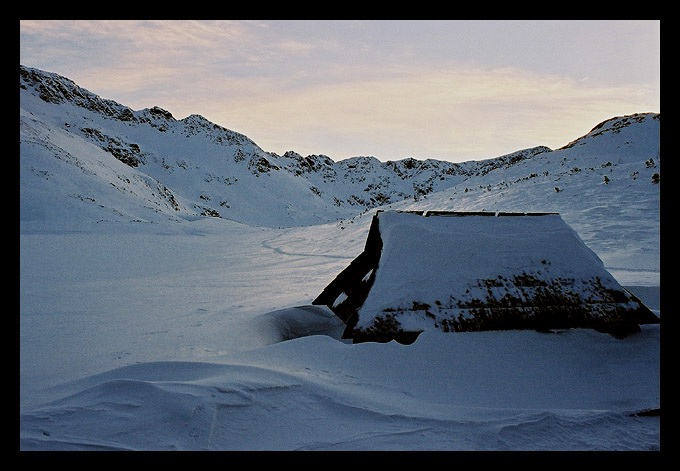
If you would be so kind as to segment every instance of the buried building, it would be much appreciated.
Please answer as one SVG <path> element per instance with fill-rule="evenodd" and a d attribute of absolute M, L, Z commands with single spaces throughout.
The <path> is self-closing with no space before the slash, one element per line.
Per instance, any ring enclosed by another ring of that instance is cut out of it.
<path fill-rule="evenodd" d="M 640 324 L 658 324 L 660 319 L 636 297 L 621 286 L 605 268 L 601 260 L 556 213 L 509 213 L 421 211 L 378 211 L 373 218 L 363 252 L 324 289 L 312 304 L 328 306 L 346 325 L 343 337 L 356 343 L 365 341 L 412 343 L 422 331 L 434 329 L 450 332 L 533 329 L 544 331 L 574 328 L 589 328 L 621 337 L 640 330 Z"/>

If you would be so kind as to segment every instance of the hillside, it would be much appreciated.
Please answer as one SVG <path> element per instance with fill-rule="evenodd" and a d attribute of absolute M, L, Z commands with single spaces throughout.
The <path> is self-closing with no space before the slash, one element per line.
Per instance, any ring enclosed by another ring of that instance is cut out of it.
<path fill-rule="evenodd" d="M 326 155 L 300 155 L 293 151 L 280 155 L 265 151 L 247 137 L 195 115 L 178 120 L 159 106 L 137 111 L 97 95 L 56 74 L 20 66 L 20 218 L 22 229 L 47 230 L 118 221 L 145 223 L 179 222 L 209 217 L 228 219 L 252 226 L 291 227 L 338 222 L 349 224 L 358 215 L 377 208 L 473 211 L 558 212 L 597 253 L 615 254 L 619 268 L 658 271 L 660 244 L 640 246 L 638 240 L 660 240 L 660 154 L 659 139 L 660 113 L 646 113 L 615 117 L 596 125 L 590 132 L 554 151 L 542 145 L 486 160 L 454 163 L 430 159 L 422 161 L 410 158 L 383 162 L 373 156 L 358 156 L 336 162 Z M 637 221 L 633 228 L 620 222 L 631 218 Z M 614 241 L 602 234 L 621 234 Z"/>
<path fill-rule="evenodd" d="M 471 177 L 483 175 L 496 168 L 504 168 L 551 149 L 541 146 L 481 162 L 452 163 L 430 159 L 424 161 L 408 158 L 402 160 L 382 162 L 375 157 L 359 156 L 337 162 L 324 155 L 302 156 L 293 151 L 280 155 L 265 151 L 247 137 L 210 122 L 198 114 L 177 120 L 168 112 L 158 107 L 136 111 L 110 100 L 103 99 L 59 75 L 21 66 L 20 71 L 20 100 L 22 188 L 31 188 L 31 197 L 22 197 L 22 221 L 51 218 L 55 194 L 60 203 L 74 210 L 90 212 L 93 220 L 136 220 L 143 222 L 190 219 L 205 216 L 228 218 L 251 225 L 290 226 L 331 222 L 382 205 L 407 200 L 420 200 L 423 196 L 455 186 Z M 73 189 L 65 194 L 59 187 Z"/>

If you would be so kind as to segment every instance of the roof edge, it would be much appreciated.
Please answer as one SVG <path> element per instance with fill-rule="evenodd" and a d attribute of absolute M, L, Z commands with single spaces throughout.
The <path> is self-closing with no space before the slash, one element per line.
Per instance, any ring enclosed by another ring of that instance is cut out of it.
<path fill-rule="evenodd" d="M 424 217 L 435 216 L 457 217 L 472 216 L 491 216 L 495 217 L 508 216 L 535 216 L 558 215 L 560 214 L 557 212 L 517 212 L 495 211 L 458 211 L 436 210 L 391 210 L 388 212 L 406 213 L 419 215 Z M 381 209 L 377 210 L 376 214 L 387 212 Z"/>

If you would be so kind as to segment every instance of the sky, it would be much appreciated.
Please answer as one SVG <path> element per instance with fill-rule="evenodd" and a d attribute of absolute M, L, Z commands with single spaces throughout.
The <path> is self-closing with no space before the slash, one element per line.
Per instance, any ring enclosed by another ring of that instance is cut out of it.
<path fill-rule="evenodd" d="M 248 136 L 264 150 L 281 155 L 290 149 L 303 155 L 324 154 L 336 161 L 365 154 L 384 161 L 408 158 L 458 161 L 481 160 L 540 145 L 556 149 L 583 135 L 605 119 L 634 113 L 660 112 L 660 20 L 156 20 L 20 20 L 20 63 L 67 77 L 89 91 L 137 110 L 157 106 L 170 111 L 177 120 L 196 113 L 215 123 Z"/>
<path fill-rule="evenodd" d="M 374 211 L 358 210 L 353 217 L 330 223 L 281 226 L 277 207 L 257 197 L 263 187 L 251 182 L 272 179 L 255 175 L 241 190 L 261 205 L 251 210 L 270 218 L 269 225 L 246 224 L 246 213 L 237 219 L 192 216 L 154 203 L 161 187 L 179 197 L 205 185 L 205 175 L 225 176 L 207 165 L 211 154 L 191 156 L 191 165 L 170 169 L 160 181 L 150 177 L 152 162 L 173 163 L 178 156 L 165 147 L 175 136 L 205 151 L 203 136 L 164 133 L 146 125 L 117 127 L 121 122 L 82 108 L 48 104 L 27 87 L 21 94 L 20 124 L 19 423 L 19 450 L 228 450 L 585 451 L 668 451 L 660 423 L 661 365 L 660 324 L 647 324 L 624 340 L 588 329 L 557 329 L 554 333 L 525 330 L 444 333 L 429 325 L 414 343 L 349 343 L 339 335 L 344 326 L 329 311 L 309 304 L 364 248 Z M 584 139 L 580 145 L 523 160 L 510 167 L 474 176 L 447 190 L 393 204 L 392 209 L 556 211 L 602 262 L 582 267 L 591 274 L 602 266 L 660 317 L 659 186 L 651 182 L 659 161 L 658 119 L 650 118 Z M 467 257 L 485 240 L 468 225 L 453 243 L 413 229 L 432 230 L 431 217 L 385 229 L 385 258 L 375 277 L 403 278 L 403 294 L 436 293 L 448 267 L 430 262 L 439 248 L 454 258 Z M 81 133 L 85 121 L 106 136 L 125 138 L 129 132 L 147 153 L 147 163 L 133 168 L 113 158 Z M 564 227 L 548 225 L 539 232 L 554 238 L 550 249 L 529 247 L 532 257 L 521 257 L 521 268 L 540 252 L 563 278 L 575 274 L 569 267 L 575 235 Z M 500 274 L 511 268 L 514 233 L 506 226 L 491 237 L 506 242 L 485 245 L 483 260 L 492 260 Z M 429 238 L 434 244 L 394 244 L 394 236 L 404 232 Z M 473 262 L 457 268 L 466 279 L 485 275 Z M 284 201 L 302 200 L 292 186 L 279 183 Z M 247 181 L 236 165 L 221 170 Z M 320 209 L 302 204 L 295 210 L 316 212 Z M 527 455 L 502 455 L 503 461 L 516 456 L 526 464 Z M 656 459 L 658 453 L 641 453 L 643 459 Z M 607 462 L 629 454 L 606 455 Z M 377 183 L 367 171 L 366 184 Z M 576 254 L 590 253 L 581 245 Z"/>

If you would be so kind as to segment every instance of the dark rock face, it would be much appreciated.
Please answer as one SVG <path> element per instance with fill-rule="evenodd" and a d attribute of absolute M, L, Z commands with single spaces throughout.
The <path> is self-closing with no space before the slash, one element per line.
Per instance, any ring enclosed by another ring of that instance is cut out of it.
<path fill-rule="evenodd" d="M 140 163 L 144 163 L 144 159 L 139 145 L 132 143 L 124 143 L 115 138 L 104 135 L 100 130 L 92 128 L 80 128 L 83 135 L 94 141 L 103 149 L 111 154 L 118 160 L 133 168 L 139 167 Z"/>
<path fill-rule="evenodd" d="M 114 101 L 104 99 L 76 85 L 73 81 L 55 74 L 20 66 L 20 88 L 27 90 L 31 88 L 35 89 L 42 100 L 51 104 L 71 103 L 91 111 L 98 112 L 104 116 L 125 121 L 130 121 L 134 115 L 131 109 Z"/>

